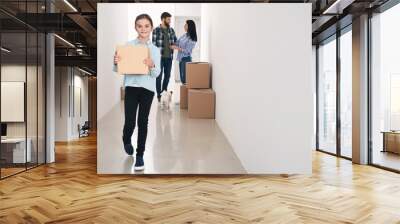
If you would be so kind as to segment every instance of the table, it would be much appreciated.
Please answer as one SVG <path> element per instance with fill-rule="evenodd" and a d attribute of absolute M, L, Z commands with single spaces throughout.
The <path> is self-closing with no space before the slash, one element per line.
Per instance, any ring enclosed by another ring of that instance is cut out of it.
<path fill-rule="evenodd" d="M 400 131 L 384 131 L 380 133 L 383 133 L 383 148 L 382 152 L 390 152 L 398 154 L 400 154 Z"/>
<path fill-rule="evenodd" d="M 31 146 L 32 142 L 30 138 L 27 138 L 27 143 L 26 152 L 25 149 L 25 138 L 8 138 L 4 139 L 1 139 L 1 152 L 2 158 L 5 158 L 6 162 L 13 163 L 22 163 L 31 162 L 31 156 L 32 158 L 31 150 Z"/>

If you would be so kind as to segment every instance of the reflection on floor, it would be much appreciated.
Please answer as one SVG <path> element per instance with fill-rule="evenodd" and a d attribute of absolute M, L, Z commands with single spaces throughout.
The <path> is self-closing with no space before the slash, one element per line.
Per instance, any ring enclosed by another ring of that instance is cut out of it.
<path fill-rule="evenodd" d="M 149 128 L 145 154 L 144 158 L 145 162 L 145 171 L 138 173 L 153 174 L 210 174 L 214 173 L 225 174 L 242 174 L 246 172 L 227 140 L 217 125 L 215 120 L 205 119 L 188 119 L 186 110 L 180 110 L 179 105 L 173 105 L 170 111 L 162 110 L 156 100 L 154 100 L 149 118 Z M 113 108 L 113 110 L 99 121 L 98 125 L 98 145 L 99 149 L 98 156 L 98 172 L 102 174 L 127 174 L 136 173 L 133 168 L 134 162 L 134 158 L 126 155 L 122 143 L 123 111 L 123 105 L 122 103 Z M 135 131 L 132 140 L 134 147 L 136 147 L 137 132 Z"/>
<path fill-rule="evenodd" d="M 341 150 L 341 155 L 345 157 L 352 158 L 352 148 L 346 147 L 342 147 Z"/>
<path fill-rule="evenodd" d="M 38 164 L 30 162 L 26 163 L 28 164 L 22 163 L 17 163 L 19 164 L 13 163 L 1 163 L 0 161 L 0 166 L 1 168 L 0 173 L 0 177 L 3 178 L 28 170 L 37 166 L 38 166 Z"/>
<path fill-rule="evenodd" d="M 374 164 L 386 167 L 393 169 L 399 170 L 400 172 L 400 155 L 398 154 L 393 153 L 389 152 L 383 152 L 376 150 L 373 155 L 373 164 Z"/>
<path fill-rule="evenodd" d="M 17 173 L 25 170 L 25 167 L 21 168 L 1 168 L 1 178 L 3 178 Z"/>

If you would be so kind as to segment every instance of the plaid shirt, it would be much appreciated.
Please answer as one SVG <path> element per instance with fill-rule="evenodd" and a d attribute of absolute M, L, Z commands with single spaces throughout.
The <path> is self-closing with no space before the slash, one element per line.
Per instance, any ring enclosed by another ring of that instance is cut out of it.
<path fill-rule="evenodd" d="M 152 37 L 152 41 L 155 46 L 161 49 L 160 50 L 160 52 L 162 56 L 164 36 L 161 26 L 162 25 L 160 25 L 153 30 Z M 177 42 L 177 38 L 175 32 L 173 28 L 169 27 L 168 30 L 169 37 L 169 41 L 171 45 L 176 43 Z M 173 56 L 173 51 L 171 48 L 171 59 Z"/>

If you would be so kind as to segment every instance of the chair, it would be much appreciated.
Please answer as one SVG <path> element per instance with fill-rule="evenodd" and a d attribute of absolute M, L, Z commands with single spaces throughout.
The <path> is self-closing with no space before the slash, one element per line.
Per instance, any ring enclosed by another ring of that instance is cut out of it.
<path fill-rule="evenodd" d="M 83 137 L 87 137 L 89 134 L 90 124 L 89 126 L 89 121 L 85 121 L 85 122 L 81 127 L 78 123 L 78 128 L 79 138 Z"/>

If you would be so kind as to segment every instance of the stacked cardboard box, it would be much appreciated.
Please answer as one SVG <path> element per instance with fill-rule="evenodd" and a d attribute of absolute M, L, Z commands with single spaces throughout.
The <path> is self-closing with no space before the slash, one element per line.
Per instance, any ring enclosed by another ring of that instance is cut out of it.
<path fill-rule="evenodd" d="M 205 62 L 193 62 L 186 64 L 186 73 L 187 85 L 181 85 L 181 100 L 180 102 L 182 110 L 188 108 L 188 112 L 189 118 L 198 118 L 215 119 L 215 92 L 211 88 L 211 71 L 210 64 Z"/>
<path fill-rule="evenodd" d="M 186 64 L 186 75 L 187 85 L 188 89 L 207 89 L 211 88 L 211 70 L 210 65 L 209 63 L 201 62 L 192 62 Z"/>
<path fill-rule="evenodd" d="M 180 86 L 180 108 L 183 109 L 187 109 L 188 107 L 188 92 L 187 85 L 184 84 Z"/>
<path fill-rule="evenodd" d="M 189 118 L 199 118 L 214 119 L 215 117 L 215 92 L 211 89 L 189 89 L 188 94 L 188 112 Z"/>

